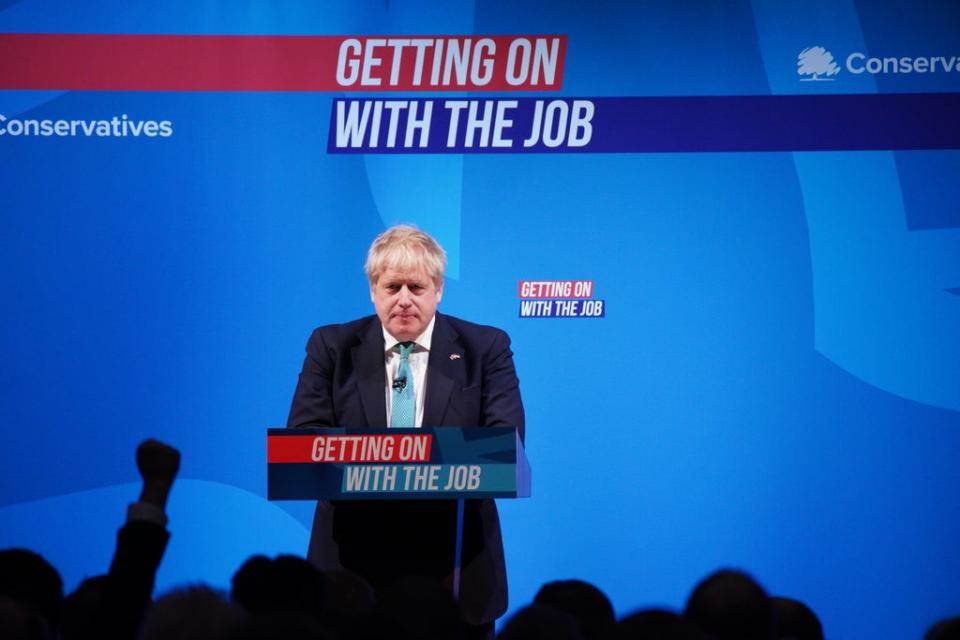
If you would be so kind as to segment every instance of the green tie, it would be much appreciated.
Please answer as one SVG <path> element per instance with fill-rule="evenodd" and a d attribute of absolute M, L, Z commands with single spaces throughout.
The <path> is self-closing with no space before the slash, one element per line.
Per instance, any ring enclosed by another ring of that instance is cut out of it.
<path fill-rule="evenodd" d="M 399 343 L 400 362 L 392 385 L 392 406 L 390 428 L 415 428 L 415 396 L 414 381 L 409 362 L 409 356 L 415 345 L 414 341 Z"/>

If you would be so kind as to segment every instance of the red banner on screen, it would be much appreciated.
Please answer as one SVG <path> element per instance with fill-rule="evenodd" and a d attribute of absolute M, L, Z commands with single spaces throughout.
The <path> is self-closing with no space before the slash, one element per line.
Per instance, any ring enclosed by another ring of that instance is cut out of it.
<path fill-rule="evenodd" d="M 567 37 L 562 35 L 454 36 L 247 36 L 60 34 L 0 34 L 0 88 L 47 90 L 225 91 L 331 91 L 350 92 L 373 91 L 558 91 L 562 83 Z"/>

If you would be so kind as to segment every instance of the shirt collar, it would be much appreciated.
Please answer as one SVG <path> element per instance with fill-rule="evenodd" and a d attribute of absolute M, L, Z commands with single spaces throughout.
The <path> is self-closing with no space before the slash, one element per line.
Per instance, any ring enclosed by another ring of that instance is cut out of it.
<path fill-rule="evenodd" d="M 422 350 L 429 351 L 432 343 L 432 335 L 435 323 L 436 313 L 423 332 L 417 337 L 414 340 L 417 350 Z M 387 332 L 383 326 L 382 328 L 384 339 L 384 347 L 385 353 L 391 351 L 400 341 Z"/>

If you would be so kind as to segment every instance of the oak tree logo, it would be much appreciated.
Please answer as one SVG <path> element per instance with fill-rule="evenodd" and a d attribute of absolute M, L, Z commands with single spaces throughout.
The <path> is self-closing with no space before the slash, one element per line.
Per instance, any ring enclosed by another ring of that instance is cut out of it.
<path fill-rule="evenodd" d="M 840 70 L 831 53 L 821 46 L 806 47 L 798 56 L 797 72 L 801 77 L 801 81 L 831 81 L 834 79 L 826 76 L 836 76 Z"/>

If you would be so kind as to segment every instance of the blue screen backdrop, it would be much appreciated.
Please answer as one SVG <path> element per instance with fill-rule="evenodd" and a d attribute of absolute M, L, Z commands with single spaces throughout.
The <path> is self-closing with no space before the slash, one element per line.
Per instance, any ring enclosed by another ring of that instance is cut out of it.
<path fill-rule="evenodd" d="M 310 329 L 373 312 L 361 264 L 371 238 L 394 222 L 415 222 L 444 243 L 450 262 L 441 311 L 509 331 L 527 413 L 527 447 L 534 474 L 533 498 L 501 503 L 513 611 L 549 579 L 582 578 L 603 588 L 621 614 L 653 604 L 681 609 L 694 583 L 720 566 L 743 567 L 774 593 L 798 597 L 820 614 L 830 639 L 918 638 L 929 624 L 960 609 L 960 232 L 960 151 L 950 148 L 829 151 L 391 155 L 326 153 L 332 104 L 343 92 L 23 90 L 0 84 L 0 265 L 3 446 L 0 450 L 0 547 L 28 546 L 58 566 L 69 588 L 106 569 L 126 504 L 137 496 L 133 449 L 148 436 L 180 447 L 184 463 L 170 505 L 172 539 L 159 576 L 159 589 L 200 579 L 222 587 L 251 553 L 305 552 L 312 505 L 266 502 L 265 429 L 284 423 Z M 949 1 L 656 3 L 444 2 L 95 2 L 25 0 L 0 3 L 1 34 L 389 35 L 562 34 L 568 38 L 562 88 L 544 97 L 777 96 L 957 93 L 960 89 L 960 5 Z M 519 280 L 593 280 L 604 318 L 529 318 L 518 315 Z M 153 138 L 15 135 L 12 121 L 112 118 L 170 121 L 173 135 Z M 837 73 L 816 79 L 799 64 L 813 46 L 831 53 Z M 831 112 L 812 112 L 781 126 L 804 129 L 814 141 Z M 935 69 L 916 71 L 918 57 L 942 57 Z M 0 78 L 22 61 L 3 55 Z M 484 97 L 484 92 L 450 92 L 439 97 Z M 958 119 L 937 125 L 956 135 Z M 881 128 L 910 127 L 893 118 Z"/>

